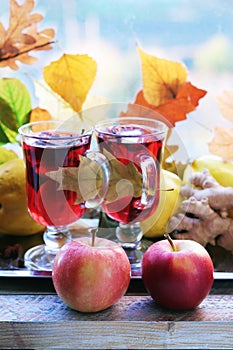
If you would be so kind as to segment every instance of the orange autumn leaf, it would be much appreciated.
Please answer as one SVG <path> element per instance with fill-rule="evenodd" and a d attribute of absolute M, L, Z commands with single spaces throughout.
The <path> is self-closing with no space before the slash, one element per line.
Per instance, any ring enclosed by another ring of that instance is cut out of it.
<path fill-rule="evenodd" d="M 47 120 L 51 120 L 52 118 L 50 114 L 47 110 L 37 107 L 33 109 L 30 114 L 30 122 L 43 121 Z"/>
<path fill-rule="evenodd" d="M 58 60 L 53 62 L 44 68 L 44 79 L 54 92 L 55 92 L 71 105 L 75 112 L 79 112 L 95 79 L 97 69 L 97 65 L 95 61 L 87 55 L 80 55 L 64 54 Z"/>
<path fill-rule="evenodd" d="M 174 126 L 176 122 L 186 119 L 186 114 L 187 114 L 195 110 L 199 103 L 199 99 L 205 96 L 206 91 L 198 88 L 193 85 L 189 82 L 186 82 L 179 90 L 175 98 L 167 101 L 163 105 L 158 106 L 156 110 L 164 116 Z"/>
<path fill-rule="evenodd" d="M 233 146 L 232 148 L 233 142 L 233 128 L 224 128 L 216 127 L 214 130 L 214 136 L 210 142 L 208 143 L 209 149 L 211 153 L 221 157 L 226 160 L 229 161 L 233 161 Z"/>
<path fill-rule="evenodd" d="M 123 115 L 129 115 L 133 113 L 136 109 L 133 105 L 141 105 L 147 108 L 141 110 L 137 107 L 137 115 L 140 116 L 152 118 L 158 118 L 165 121 L 170 127 L 175 126 L 176 122 L 186 119 L 186 114 L 194 110 L 197 106 L 200 98 L 205 97 L 206 91 L 199 89 L 194 86 L 189 82 L 186 82 L 179 90 L 176 97 L 172 99 L 169 99 L 159 106 L 155 106 L 148 103 L 145 98 L 143 90 L 139 91 L 133 104 L 129 104 L 127 112 Z M 155 115 L 155 112 L 159 113 L 160 115 Z"/>
<path fill-rule="evenodd" d="M 133 103 L 129 103 L 126 111 L 122 111 L 120 114 L 121 117 L 128 116 L 140 117 L 164 120 L 164 117 L 157 112 L 157 107 L 151 105 L 145 100 L 142 89 L 140 90 L 137 95 L 135 100 Z"/>
<path fill-rule="evenodd" d="M 186 113 L 184 109 L 184 107 L 179 105 L 179 101 L 176 99 L 169 100 L 167 101 L 163 104 L 159 106 L 157 106 L 149 105 L 145 99 L 143 93 L 143 91 L 140 91 L 136 97 L 136 99 L 134 103 L 139 104 L 146 106 L 154 111 L 158 112 L 164 119 L 168 125 L 168 126 L 172 127 L 176 125 L 174 124 L 179 121 L 184 120 L 186 117 Z"/>

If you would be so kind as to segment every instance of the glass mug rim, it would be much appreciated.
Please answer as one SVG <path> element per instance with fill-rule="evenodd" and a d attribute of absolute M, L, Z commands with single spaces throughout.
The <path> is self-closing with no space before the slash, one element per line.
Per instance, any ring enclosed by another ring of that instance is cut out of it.
<path fill-rule="evenodd" d="M 100 121 L 95 124 L 95 131 L 99 133 L 101 132 L 102 134 L 107 135 L 114 135 L 118 137 L 131 138 L 133 138 L 143 136 L 141 133 L 131 135 L 127 135 L 115 134 L 110 130 L 106 130 L 106 126 L 111 126 L 115 124 L 122 124 L 122 125 L 131 123 L 135 125 L 144 126 L 148 126 L 152 127 L 152 130 L 146 134 L 146 136 L 155 135 L 157 136 L 166 134 L 168 127 L 164 122 L 156 119 L 140 117 L 128 116 L 126 117 L 119 117 L 104 119 Z"/>
<path fill-rule="evenodd" d="M 50 130 L 55 131 L 59 126 L 63 126 L 61 125 L 69 120 L 47 120 L 41 121 L 43 120 L 40 121 L 30 122 L 23 125 L 18 129 L 18 133 L 22 136 L 37 139 L 51 140 L 51 136 L 49 135 L 40 135 L 39 133 L 43 131 L 49 130 L 50 129 L 42 129 L 39 131 L 34 131 L 32 130 L 33 126 L 46 125 L 50 125 L 52 126 Z M 76 139 L 80 137 L 92 135 L 94 129 L 91 125 L 86 122 L 82 121 L 78 121 L 80 122 L 80 126 L 83 126 L 82 125 L 87 127 L 87 129 L 82 129 L 85 131 L 80 133 L 81 129 L 79 132 L 71 128 L 66 130 L 58 129 L 59 133 L 57 136 L 53 134 L 52 138 L 53 140 L 72 139 Z M 57 128 L 54 127 L 57 125 Z"/>

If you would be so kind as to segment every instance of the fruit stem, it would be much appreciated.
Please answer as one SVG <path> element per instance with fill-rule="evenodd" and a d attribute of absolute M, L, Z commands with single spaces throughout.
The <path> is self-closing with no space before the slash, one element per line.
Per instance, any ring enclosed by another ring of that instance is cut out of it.
<path fill-rule="evenodd" d="M 93 248 L 95 244 L 95 240 L 97 229 L 96 228 L 92 228 L 90 229 L 91 235 L 91 245 Z"/>
<path fill-rule="evenodd" d="M 176 190 L 173 188 L 167 188 L 169 189 L 160 189 L 161 192 L 168 192 Z"/>
<path fill-rule="evenodd" d="M 164 236 L 167 240 L 168 239 L 169 242 L 174 252 L 178 251 L 177 250 L 176 246 L 174 242 L 168 233 L 165 233 Z"/>

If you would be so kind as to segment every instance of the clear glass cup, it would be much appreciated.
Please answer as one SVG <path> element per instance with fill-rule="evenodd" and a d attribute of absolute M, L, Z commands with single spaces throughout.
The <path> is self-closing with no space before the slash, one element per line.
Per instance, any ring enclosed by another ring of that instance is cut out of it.
<path fill-rule="evenodd" d="M 106 119 L 97 123 L 95 127 L 95 133 L 100 152 L 108 158 L 110 169 L 110 176 L 109 189 L 102 205 L 103 211 L 112 219 L 120 223 L 116 230 L 116 236 L 121 245 L 127 252 L 132 268 L 140 266 L 142 257 L 141 244 L 140 245 L 143 234 L 139 223 L 152 215 L 155 211 L 159 202 L 160 184 L 160 164 L 161 160 L 168 128 L 164 122 L 150 118 L 138 117 L 120 117 Z"/>
<path fill-rule="evenodd" d="M 35 221 L 47 227 L 43 236 L 44 244 L 32 248 L 27 251 L 24 256 L 25 266 L 31 269 L 38 270 L 51 271 L 55 256 L 62 245 L 71 240 L 71 234 L 67 226 L 77 221 L 77 220 L 83 216 L 86 207 L 93 207 L 98 206 L 101 202 L 108 185 L 108 170 L 106 166 L 105 158 L 97 152 L 90 151 L 91 140 L 93 131 L 92 127 L 86 123 L 76 121 L 75 124 L 72 120 L 62 121 L 49 120 L 51 121 L 43 121 L 26 124 L 19 128 L 19 132 L 26 166 L 26 183 L 27 197 L 29 213 Z M 86 168 L 81 161 L 83 156 L 96 164 L 96 173 L 92 173 L 88 183 L 88 193 L 86 184 L 88 180 L 86 172 Z M 101 170 L 101 184 L 97 190 L 95 176 Z"/>

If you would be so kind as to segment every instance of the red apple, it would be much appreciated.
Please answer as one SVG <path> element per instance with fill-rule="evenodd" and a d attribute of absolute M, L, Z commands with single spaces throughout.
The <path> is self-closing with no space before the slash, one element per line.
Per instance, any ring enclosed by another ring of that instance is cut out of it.
<path fill-rule="evenodd" d="M 169 236 L 167 240 L 161 240 L 151 245 L 143 256 L 142 265 L 142 279 L 147 290 L 150 295 L 163 306 L 171 309 L 182 310 L 192 309 L 199 305 L 209 293 L 214 280 L 213 274 L 214 270 L 212 261 L 207 251 L 203 246 L 196 242 L 191 240 L 172 240 Z"/>
<path fill-rule="evenodd" d="M 106 309 L 117 302 L 125 293 L 129 285 L 131 272 L 129 260 L 124 250 L 115 242 L 102 238 L 96 237 L 93 247 L 91 237 L 80 237 L 64 245 L 57 254 L 53 265 L 52 278 L 55 289 L 57 293 L 63 301 L 66 304 L 73 309 L 83 312 L 94 312 Z"/>

